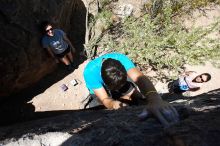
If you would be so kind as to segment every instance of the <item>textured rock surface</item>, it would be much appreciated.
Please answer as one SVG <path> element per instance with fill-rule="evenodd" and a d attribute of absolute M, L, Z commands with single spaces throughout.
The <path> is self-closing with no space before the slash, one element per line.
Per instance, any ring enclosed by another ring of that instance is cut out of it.
<path fill-rule="evenodd" d="M 2 0 L 0 4 L 0 36 L 0 71 L 0 96 L 7 96 L 31 85 L 53 70 L 55 65 L 53 60 L 49 58 L 47 53 L 40 45 L 41 34 L 39 28 L 39 24 L 43 21 L 48 20 L 55 24 L 56 27 L 61 28 L 66 32 L 77 49 L 77 51 L 81 51 L 84 39 L 85 29 L 85 17 L 86 9 L 84 3 L 80 0 L 55 0 L 52 2 L 49 0 L 24 0 L 18 1 L 6 0 Z"/>
<path fill-rule="evenodd" d="M 163 98 L 169 101 L 180 105 L 185 105 L 191 110 L 185 110 L 179 109 L 180 116 L 182 120 L 177 124 L 165 129 L 154 119 L 150 118 L 142 121 L 138 119 L 137 115 L 142 112 L 143 107 L 136 107 L 123 109 L 115 111 L 107 110 L 102 110 L 72 111 L 61 111 L 66 114 L 60 116 L 28 122 L 0 128 L 0 144 L 7 145 L 18 145 L 29 146 L 33 144 L 39 145 L 55 145 L 59 142 L 64 146 L 81 145 L 79 146 L 90 145 L 98 146 L 109 145 L 107 146 L 116 145 L 127 145 L 150 146 L 154 145 L 161 146 L 215 146 L 220 145 L 219 135 L 220 137 L 220 110 L 219 106 L 220 102 L 220 89 L 194 97 L 175 97 L 173 94 Z M 58 140 L 53 141 L 54 137 Z"/>

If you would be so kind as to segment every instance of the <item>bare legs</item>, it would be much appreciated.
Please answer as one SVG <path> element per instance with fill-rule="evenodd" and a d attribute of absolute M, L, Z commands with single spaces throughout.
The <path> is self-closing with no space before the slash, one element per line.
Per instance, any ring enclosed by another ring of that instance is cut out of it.
<path fill-rule="evenodd" d="M 73 54 L 71 50 L 67 55 L 67 56 L 69 59 L 72 64 L 73 62 Z"/>
<path fill-rule="evenodd" d="M 64 63 L 66 65 L 71 65 L 69 64 L 73 63 L 73 55 L 71 50 L 68 54 L 67 54 L 62 58 L 60 58 L 60 61 Z"/>
<path fill-rule="evenodd" d="M 70 65 L 70 62 L 66 55 L 62 58 L 60 58 L 60 61 L 64 63 L 66 65 Z"/>

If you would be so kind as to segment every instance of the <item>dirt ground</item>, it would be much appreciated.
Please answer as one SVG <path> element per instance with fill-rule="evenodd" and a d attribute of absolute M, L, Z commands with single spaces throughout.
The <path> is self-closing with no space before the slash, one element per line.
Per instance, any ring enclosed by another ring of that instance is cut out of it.
<path fill-rule="evenodd" d="M 32 100 L 28 102 L 31 103 L 35 106 L 35 111 L 44 111 L 65 110 L 71 110 L 82 109 L 85 103 L 81 102 L 88 96 L 88 91 L 85 85 L 83 78 L 83 72 L 84 68 L 88 61 L 84 61 L 77 69 L 49 87 L 43 92 L 39 94 L 32 98 Z M 205 27 L 213 22 L 218 17 L 220 17 L 220 6 L 214 6 L 210 7 L 207 7 L 205 11 L 196 11 L 190 16 L 185 16 L 184 21 L 185 26 L 189 28 L 194 26 L 197 27 Z M 209 91 L 217 89 L 220 89 L 220 84 L 216 84 L 220 79 L 220 70 L 212 66 L 208 61 L 205 65 L 201 65 L 197 66 L 186 65 L 186 70 L 191 70 L 195 71 L 199 73 L 207 72 L 212 75 L 212 79 L 201 88 L 201 90 L 195 92 L 191 92 L 189 96 L 193 96 L 208 92 Z M 167 85 L 168 84 L 159 82 L 155 84 L 155 86 L 158 92 L 163 94 L 168 92 Z M 60 85 L 64 84 L 68 87 L 68 91 L 62 91 Z M 208 36 L 210 37 L 220 37 L 219 31 Z M 74 86 L 69 82 L 75 79 L 78 81 L 78 85 Z"/>
<path fill-rule="evenodd" d="M 88 93 L 88 91 L 85 85 L 85 83 L 83 79 L 83 70 L 88 61 L 85 61 L 84 63 L 79 66 L 79 68 L 61 80 L 51 86 L 42 93 L 34 97 L 29 103 L 31 102 L 35 107 L 35 111 L 47 111 L 66 110 L 71 110 L 82 109 L 85 103 L 81 102 L 87 97 Z M 211 91 L 216 89 L 220 89 L 220 84 L 216 84 L 218 83 L 216 82 L 220 80 L 220 69 L 216 68 L 210 63 L 206 63 L 205 65 L 194 66 L 186 65 L 186 70 L 193 70 L 199 73 L 207 72 L 211 74 L 212 78 L 211 81 L 208 82 L 202 86 L 200 90 L 194 92 L 190 92 L 190 96 L 194 96 Z M 158 92 L 162 94 L 164 93 L 168 93 L 167 83 L 163 83 L 159 82 L 155 84 L 155 86 Z M 80 83 L 78 85 L 74 86 L 70 83 L 73 79 L 78 79 L 76 80 Z M 63 84 L 67 85 L 68 89 L 68 90 L 64 91 L 63 92 L 60 86 Z"/>
<path fill-rule="evenodd" d="M 85 85 L 85 83 L 83 77 L 83 72 L 84 68 L 88 61 L 84 61 L 80 66 L 71 73 L 45 90 L 44 92 L 34 97 L 29 103 L 32 103 L 35 107 L 35 111 L 48 111 L 61 110 L 65 110 L 82 109 L 84 104 L 82 103 L 84 99 L 88 96 L 88 91 Z M 64 84 L 69 88 L 65 91 L 61 90 L 61 84 Z M 74 86 L 74 85 L 71 84 L 72 79 L 73 80 L 76 79 L 78 84 Z"/>

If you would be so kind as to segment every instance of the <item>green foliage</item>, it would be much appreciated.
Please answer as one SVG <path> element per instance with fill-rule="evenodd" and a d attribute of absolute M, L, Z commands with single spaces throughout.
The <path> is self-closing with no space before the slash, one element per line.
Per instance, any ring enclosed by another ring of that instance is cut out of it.
<path fill-rule="evenodd" d="M 89 23 L 89 28 L 92 28 L 90 36 L 90 39 L 88 43 L 86 44 L 85 45 L 87 49 L 87 54 L 88 58 L 93 58 L 95 54 L 95 47 L 96 47 L 98 42 L 101 40 L 104 35 L 104 33 L 112 24 L 111 18 L 112 14 L 113 13 L 109 10 L 105 10 L 105 9 L 99 13 L 94 17 L 90 18 Z M 97 31 L 97 29 L 103 33 L 99 35 L 95 34 L 95 31 Z"/>
<path fill-rule="evenodd" d="M 104 7 L 108 5 L 108 3 L 109 5 L 112 0 L 100 0 L 99 2 L 102 7 Z"/>
<path fill-rule="evenodd" d="M 180 13 L 184 14 L 185 13 L 189 13 L 196 9 L 199 9 L 207 6 L 212 3 L 219 4 L 220 4 L 220 0 L 171 0 L 172 4 L 172 8 L 173 14 L 176 13 Z"/>
<path fill-rule="evenodd" d="M 126 54 L 139 65 L 142 66 L 150 65 L 156 70 L 163 76 L 162 70 L 176 71 L 176 73 L 181 70 L 184 64 L 197 64 L 202 63 L 208 60 L 220 60 L 220 41 L 217 39 L 207 37 L 207 35 L 220 28 L 220 21 L 218 20 L 213 24 L 206 28 L 195 28 L 189 31 L 182 26 L 181 22 L 176 21 L 171 17 L 176 11 L 174 13 L 174 6 L 173 4 L 174 0 L 164 0 L 163 7 L 159 13 L 153 18 L 151 14 L 146 14 L 142 17 L 138 18 L 129 17 L 123 20 L 123 23 L 118 25 L 117 34 L 120 34 L 119 37 L 115 37 L 115 32 L 113 35 L 110 30 L 107 36 L 106 34 L 97 44 L 102 48 L 110 48 L 114 51 L 122 52 Z M 206 5 L 207 0 L 196 0 L 192 2 L 187 0 L 183 0 L 187 5 L 191 2 L 191 6 L 196 8 L 197 6 Z M 99 18 L 102 17 L 108 16 L 106 20 L 107 22 L 109 19 L 109 15 L 104 13 L 99 15 Z M 220 63 L 219 61 L 215 61 L 217 67 Z M 112 26 L 110 22 L 108 26 Z"/>
<path fill-rule="evenodd" d="M 100 19 L 103 23 L 103 24 L 107 25 L 105 26 L 106 28 L 110 27 L 110 26 L 112 23 L 111 19 L 112 13 L 110 10 L 105 10 L 100 13 L 98 13 L 98 14 L 95 18 L 96 20 Z"/>
<path fill-rule="evenodd" d="M 189 6 L 190 9 L 194 9 L 204 7 L 210 4 L 210 3 L 214 3 L 219 4 L 220 2 L 219 0 L 182 0 L 180 1 L 182 4 L 183 5 Z"/>

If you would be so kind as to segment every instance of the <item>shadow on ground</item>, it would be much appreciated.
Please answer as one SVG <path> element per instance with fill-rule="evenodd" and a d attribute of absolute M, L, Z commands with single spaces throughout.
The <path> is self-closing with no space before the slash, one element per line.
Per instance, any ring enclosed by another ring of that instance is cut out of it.
<path fill-rule="evenodd" d="M 47 75 L 38 82 L 35 84 L 16 94 L 9 96 L 11 97 L 4 98 L 4 100 L 1 100 L 0 107 L 0 116 L 1 114 L 0 122 L 0 126 L 4 126 L 21 122 L 24 122 L 30 120 L 36 119 L 40 118 L 38 117 L 35 112 L 34 114 L 35 108 L 31 103 L 28 103 L 32 98 L 44 92 L 47 88 L 51 86 L 55 83 L 61 80 L 73 71 L 75 70 L 73 69 L 72 71 L 68 71 L 64 65 L 62 64 L 58 64 L 54 71 L 51 73 Z M 77 60 L 77 66 L 79 66 L 87 58 L 81 58 Z M 43 116 L 41 117 L 47 117 L 47 115 Z"/>

